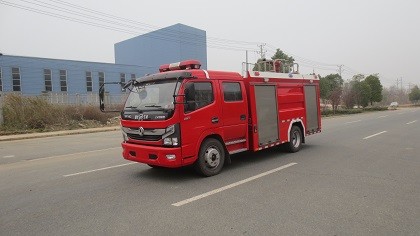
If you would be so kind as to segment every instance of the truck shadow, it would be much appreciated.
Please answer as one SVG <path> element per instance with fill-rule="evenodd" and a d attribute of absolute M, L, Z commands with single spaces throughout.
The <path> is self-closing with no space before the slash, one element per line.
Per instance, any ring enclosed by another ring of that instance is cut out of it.
<path fill-rule="evenodd" d="M 274 167 L 284 164 L 285 159 L 286 160 L 294 161 L 298 156 L 300 157 L 299 153 L 303 153 L 309 151 L 309 149 L 314 148 L 313 145 L 309 145 L 305 144 L 299 152 L 295 153 L 289 153 L 281 146 L 267 149 L 256 152 L 245 152 L 237 154 L 231 156 L 231 164 L 225 164 L 222 172 L 218 175 L 209 178 L 224 178 L 228 177 L 241 169 L 245 169 L 247 167 L 254 166 L 258 169 L 258 166 L 263 166 L 269 163 Z M 172 169 L 170 168 L 151 168 L 134 173 L 136 178 L 140 178 L 144 179 L 162 181 L 170 183 L 176 183 L 200 180 L 201 179 L 209 179 L 196 173 L 191 166 Z M 279 160 L 276 163 L 275 159 Z"/>

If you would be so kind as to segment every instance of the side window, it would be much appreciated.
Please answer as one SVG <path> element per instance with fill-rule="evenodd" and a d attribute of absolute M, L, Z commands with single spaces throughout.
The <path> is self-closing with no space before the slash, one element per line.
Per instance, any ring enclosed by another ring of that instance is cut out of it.
<path fill-rule="evenodd" d="M 67 92 L 67 71 L 65 70 L 59 70 L 60 84 L 60 90 L 63 92 Z"/>
<path fill-rule="evenodd" d="M 224 101 L 228 102 L 237 101 L 242 101 L 242 93 L 240 83 L 236 82 L 223 82 L 222 84 L 224 97 Z"/>
<path fill-rule="evenodd" d="M 187 113 L 194 111 L 210 104 L 214 101 L 214 97 L 212 85 L 210 82 L 191 82 L 193 83 L 188 83 L 185 87 L 185 99 L 186 103 L 184 112 Z"/>
<path fill-rule="evenodd" d="M 92 92 L 93 90 L 92 76 L 92 72 L 90 71 L 86 71 L 86 86 L 87 92 Z"/>
<path fill-rule="evenodd" d="M 20 68 L 17 67 L 13 67 L 12 70 L 12 77 L 13 91 L 21 91 L 21 83 Z"/>
<path fill-rule="evenodd" d="M 52 91 L 52 73 L 51 69 L 44 69 L 44 79 L 45 91 L 50 92 Z"/>

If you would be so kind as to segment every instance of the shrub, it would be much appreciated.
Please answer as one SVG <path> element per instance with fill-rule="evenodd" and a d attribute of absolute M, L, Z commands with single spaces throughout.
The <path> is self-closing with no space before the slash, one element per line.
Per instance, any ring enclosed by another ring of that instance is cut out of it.
<path fill-rule="evenodd" d="M 95 123 L 106 124 L 111 117 L 118 116 L 118 113 L 102 113 L 97 106 L 89 105 L 73 105 L 51 104 L 42 97 L 25 97 L 15 94 L 8 94 L 3 99 L 3 113 L 4 123 L 2 127 L 3 130 L 13 130 L 17 131 L 30 130 L 44 130 L 53 129 L 74 128 L 75 125 L 80 124 L 79 127 L 86 127 L 79 122 L 90 121 L 95 121 L 88 124 L 92 124 Z"/>
<path fill-rule="evenodd" d="M 342 115 L 351 114 L 355 114 L 364 112 L 375 111 L 382 111 L 387 110 L 387 107 L 366 107 L 368 108 L 363 108 L 345 109 L 339 109 L 335 111 L 335 115 L 333 111 L 333 110 L 328 109 L 324 110 L 321 111 L 321 115 L 324 116 Z"/>

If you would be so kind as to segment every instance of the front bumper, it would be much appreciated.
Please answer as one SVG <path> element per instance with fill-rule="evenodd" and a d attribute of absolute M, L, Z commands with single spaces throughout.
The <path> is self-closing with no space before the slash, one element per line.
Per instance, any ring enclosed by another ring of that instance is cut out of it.
<path fill-rule="evenodd" d="M 123 152 L 123 157 L 128 160 L 153 165 L 171 168 L 174 168 L 183 166 L 181 147 L 170 148 L 166 148 L 153 146 L 148 146 L 123 142 L 122 144 Z M 175 158 L 171 160 L 166 157 L 169 155 L 173 156 L 174 154 Z"/>

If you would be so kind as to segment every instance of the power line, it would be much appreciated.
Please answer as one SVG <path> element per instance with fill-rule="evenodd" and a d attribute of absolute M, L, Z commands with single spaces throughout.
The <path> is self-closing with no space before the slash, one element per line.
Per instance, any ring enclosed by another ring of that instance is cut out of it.
<path fill-rule="evenodd" d="M 49 1 L 58 3 L 64 5 L 65 5 L 78 9 L 88 12 L 93 13 L 104 16 L 124 22 L 134 23 L 132 24 L 136 26 L 139 25 L 143 25 L 151 31 L 157 30 L 162 28 L 162 27 L 144 23 L 145 22 L 141 22 L 130 19 L 117 16 L 90 9 L 88 8 L 73 4 L 64 1 L 58 0 L 49 0 Z M 225 42 L 228 42 L 238 44 L 245 44 L 252 45 L 250 44 L 255 44 L 258 42 L 252 42 L 236 40 L 225 39 L 212 37 L 207 37 L 207 39 Z M 200 36 L 200 35 L 195 34 L 187 32 L 181 32 L 191 35 Z M 180 33 L 180 31 L 174 30 L 166 30 L 169 31 L 177 33 Z"/>
<path fill-rule="evenodd" d="M 32 12 L 57 18 L 106 29 L 119 32 L 137 35 L 146 32 L 151 33 L 143 28 L 115 21 L 105 19 L 102 17 L 93 16 L 80 13 L 70 9 L 60 7 L 53 5 L 49 5 L 44 2 L 35 0 L 39 3 L 30 2 L 26 0 L 21 0 L 21 1 L 46 9 L 44 8 L 71 15 L 69 16 L 48 11 L 26 5 L 22 5 L 15 3 L 4 1 L 0 1 L 0 3 L 9 6 Z M 186 32 L 183 32 L 183 35 L 176 35 L 173 33 L 181 31 L 164 30 L 152 35 L 147 33 L 142 36 L 167 41 L 186 43 L 199 46 L 207 44 L 196 39 L 198 38 L 205 39 L 205 37 L 199 35 Z M 208 47 L 222 49 L 238 51 L 250 50 L 250 47 L 238 46 L 234 46 L 229 44 L 241 42 L 242 43 L 252 44 L 252 42 L 219 39 L 213 38 L 219 41 L 209 41 L 207 45 Z M 132 28 L 138 29 L 140 31 L 133 31 Z"/>
<path fill-rule="evenodd" d="M 142 36 L 155 39 L 173 42 L 186 43 L 197 46 L 206 46 L 210 48 L 235 51 L 254 51 L 253 45 L 258 44 L 259 50 L 258 54 L 260 54 L 261 58 L 265 58 L 267 51 L 274 52 L 279 49 L 269 44 L 219 38 L 187 32 L 179 31 L 172 29 L 167 29 L 126 18 L 121 17 L 88 8 L 68 2 L 60 0 L 35 0 L 31 1 L 25 0 L 20 0 L 21 2 L 26 3 L 26 5 L 0 0 L 0 4 L 56 18 L 91 26 L 127 34 L 136 35 L 140 33 L 146 33 Z M 339 66 L 339 74 L 364 74 L 347 66 L 322 62 L 302 57 L 284 50 L 284 52 L 299 60 L 300 64 L 312 68 L 329 71 L 335 71 Z M 273 50 L 268 50 L 264 49 L 265 46 Z M 159 29 L 163 29 L 157 33 L 153 33 Z"/>

